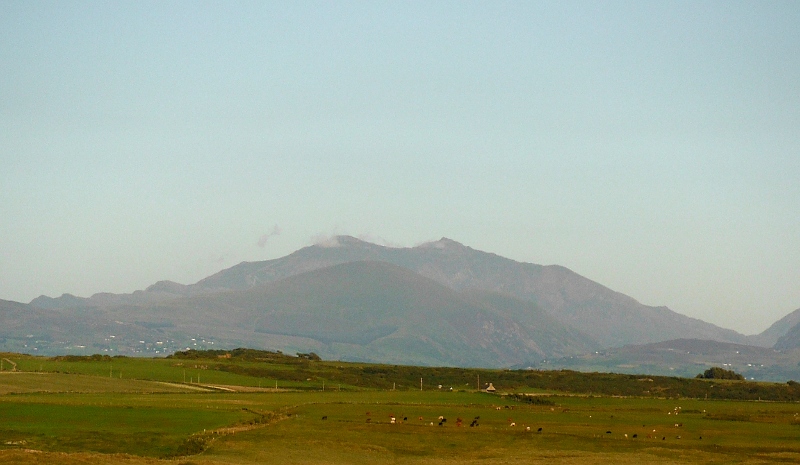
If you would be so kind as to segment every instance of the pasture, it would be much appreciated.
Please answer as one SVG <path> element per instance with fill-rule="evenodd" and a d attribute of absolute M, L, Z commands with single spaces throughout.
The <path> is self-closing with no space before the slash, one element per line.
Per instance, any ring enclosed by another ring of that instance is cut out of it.
<path fill-rule="evenodd" d="M 400 464 L 623 463 L 800 463 L 800 403 L 596 395 L 536 390 L 534 397 L 510 397 L 499 383 L 497 395 L 470 389 L 439 389 L 437 385 L 392 390 L 329 381 L 323 391 L 318 379 L 271 379 L 200 368 L 212 360 L 128 359 L 73 361 L 16 357 L 17 368 L 32 372 L 0 372 L 0 463 L 41 464 L 129 463 L 134 464 L 328 464 L 393 463 Z M 200 382 L 183 382 L 183 371 L 199 370 Z M 257 361 L 241 361 L 244 371 L 255 369 Z M 277 367 L 289 374 L 299 369 L 289 364 Z"/>

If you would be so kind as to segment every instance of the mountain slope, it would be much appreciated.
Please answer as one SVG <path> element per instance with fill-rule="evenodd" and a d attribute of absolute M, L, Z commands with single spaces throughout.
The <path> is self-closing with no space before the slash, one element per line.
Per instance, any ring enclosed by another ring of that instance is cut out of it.
<path fill-rule="evenodd" d="M 790 350 L 800 348 L 800 323 L 797 323 L 792 327 L 775 342 L 774 348 L 777 350 Z"/>
<path fill-rule="evenodd" d="M 649 307 L 562 267 L 517 262 L 491 253 L 479 251 L 445 238 L 410 248 L 385 247 L 341 235 L 274 260 L 241 263 L 187 286 L 164 280 L 133 294 L 96 294 L 87 299 L 67 295 L 54 299 L 40 297 L 31 302 L 61 315 L 83 318 L 89 315 L 103 321 L 123 322 L 134 330 L 147 330 L 173 348 L 190 341 L 192 346 L 203 338 L 220 344 L 306 352 L 312 350 L 326 357 L 405 363 L 496 367 L 532 364 L 543 359 L 592 352 L 598 349 L 687 338 L 745 344 L 746 336 L 674 312 L 665 307 Z"/>
<path fill-rule="evenodd" d="M 152 341 L 161 337 L 161 333 L 140 325 L 113 320 L 91 309 L 72 308 L 65 311 L 46 310 L 32 305 L 9 301 L 0 300 L 0 344 L 0 350 L 40 354 L 75 353 L 93 353 L 108 352 L 130 354 L 141 347 L 140 340 Z"/>
<path fill-rule="evenodd" d="M 751 336 L 753 343 L 767 347 L 772 347 L 787 346 L 791 345 L 790 341 L 798 336 L 783 338 L 800 324 L 800 309 L 797 309 L 771 325 L 771 326 L 761 333 L 755 336 Z M 779 343 L 780 339 L 784 339 L 783 341 Z M 800 344 L 800 338 L 797 343 Z"/>
<path fill-rule="evenodd" d="M 459 292 L 409 270 L 383 262 L 350 262 L 315 270 L 246 289 L 226 291 L 181 299 L 155 306 L 127 307 L 122 311 L 114 311 L 114 318 L 151 320 L 158 317 L 187 332 L 226 332 L 257 340 L 262 347 L 274 347 L 281 344 L 305 351 L 312 350 L 327 358 L 432 365 L 482 366 L 500 367 L 537 362 L 544 358 L 564 356 L 600 347 L 584 334 L 565 326 L 529 302 L 480 291 Z"/>
<path fill-rule="evenodd" d="M 412 248 L 390 248 L 368 243 L 351 237 L 339 236 L 322 245 L 315 245 L 301 249 L 283 258 L 260 262 L 247 262 L 222 271 L 193 285 L 205 289 L 244 289 L 307 271 L 341 263 L 363 260 L 382 261 L 409 269 L 456 290 L 477 289 L 507 294 L 516 298 L 533 302 L 559 320 L 588 335 L 604 347 L 608 347 L 655 342 L 683 337 L 745 343 L 747 339 L 743 335 L 705 322 L 678 314 L 665 307 L 652 307 L 643 305 L 629 297 L 611 290 L 560 266 L 545 266 L 518 262 L 489 253 L 478 251 L 446 238 Z"/>

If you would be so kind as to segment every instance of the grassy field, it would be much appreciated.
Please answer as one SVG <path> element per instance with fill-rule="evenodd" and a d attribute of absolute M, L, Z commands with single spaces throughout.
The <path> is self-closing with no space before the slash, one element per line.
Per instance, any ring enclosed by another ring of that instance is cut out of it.
<path fill-rule="evenodd" d="M 215 360 L 138 359 L 58 360 L 5 354 L 16 366 L 17 372 L 0 371 L 0 463 L 39 464 L 129 463 L 134 464 L 329 464 L 392 463 L 399 464 L 624 463 L 800 463 L 800 403 L 599 395 L 519 387 L 513 392 L 535 392 L 533 399 L 478 392 L 475 388 L 441 389 L 435 384 L 394 390 L 371 387 L 376 381 L 341 383 L 330 370 L 340 365 L 327 363 L 327 383 L 323 392 L 320 372 L 291 360 L 268 367 L 254 360 L 226 361 L 241 367 L 238 373 L 210 369 Z M 250 372 L 286 373 L 283 379 L 246 375 Z"/>

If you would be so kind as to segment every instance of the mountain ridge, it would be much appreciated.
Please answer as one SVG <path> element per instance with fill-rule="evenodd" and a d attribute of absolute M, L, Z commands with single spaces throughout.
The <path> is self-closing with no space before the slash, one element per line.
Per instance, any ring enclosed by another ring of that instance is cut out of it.
<path fill-rule="evenodd" d="M 447 238 L 409 248 L 392 248 L 369 243 L 349 236 L 336 236 L 323 245 L 315 245 L 303 248 L 282 258 L 258 262 L 244 262 L 210 276 L 193 285 L 209 289 L 240 289 L 313 269 L 350 261 L 369 260 L 384 261 L 410 269 L 454 289 L 474 288 L 507 294 L 521 299 L 535 302 L 557 319 L 588 334 L 604 346 L 621 346 L 626 344 L 654 342 L 682 337 L 708 338 L 728 342 L 747 343 L 747 337 L 734 331 L 676 313 L 665 307 L 654 307 L 643 305 L 631 297 L 612 290 L 559 265 L 541 265 L 516 261 L 491 253 L 479 251 Z M 642 316 L 648 322 L 637 326 L 624 324 L 632 316 Z M 667 330 L 667 334 L 658 334 L 663 330 Z"/>
<path fill-rule="evenodd" d="M 93 315 L 100 319 L 119 322 L 174 344 L 196 344 L 201 338 L 245 346 L 304 351 L 315 350 L 328 358 L 436 365 L 534 366 L 544 359 L 573 356 L 581 353 L 686 338 L 741 344 L 753 343 L 752 337 L 674 312 L 666 307 L 648 306 L 562 266 L 525 263 L 475 249 L 445 237 L 413 247 L 387 247 L 348 236 L 337 236 L 272 260 L 242 262 L 188 285 L 163 280 L 131 294 L 97 293 L 87 299 L 66 294 L 54 299 L 41 295 L 29 304 L 66 315 Z M 397 304 L 417 326 L 408 325 L 385 314 Z M 315 284 L 304 292 L 288 290 L 302 281 Z M 337 294 L 353 307 L 322 299 Z M 425 332 L 423 313 L 438 333 Z M 418 308 L 408 307 L 411 296 L 416 296 Z M 423 291 L 438 296 L 434 300 L 422 298 Z M 377 297 L 391 287 L 394 296 Z M 354 278 L 349 281 L 342 270 L 350 270 Z M 385 276 L 386 283 L 374 280 L 377 275 Z M 364 271 L 365 267 L 375 271 L 375 275 Z M 780 327 L 783 336 L 790 328 Z"/>

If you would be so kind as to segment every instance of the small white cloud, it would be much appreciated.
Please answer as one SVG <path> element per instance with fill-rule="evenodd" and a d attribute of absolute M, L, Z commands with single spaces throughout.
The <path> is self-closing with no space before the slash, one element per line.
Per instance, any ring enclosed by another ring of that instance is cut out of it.
<path fill-rule="evenodd" d="M 275 224 L 271 231 L 267 233 L 265 233 L 258 239 L 257 244 L 259 247 L 264 248 L 271 237 L 280 235 L 282 231 L 279 225 Z"/>
<path fill-rule="evenodd" d="M 340 241 L 339 243 L 338 237 L 334 236 L 318 236 L 314 238 L 315 245 L 325 248 L 336 248 L 341 246 Z"/>
<path fill-rule="evenodd" d="M 368 233 L 366 234 L 362 234 L 358 236 L 358 240 L 359 239 L 366 242 L 391 248 L 402 248 L 405 247 L 401 244 L 393 242 L 387 240 L 382 237 L 374 235 Z"/>

